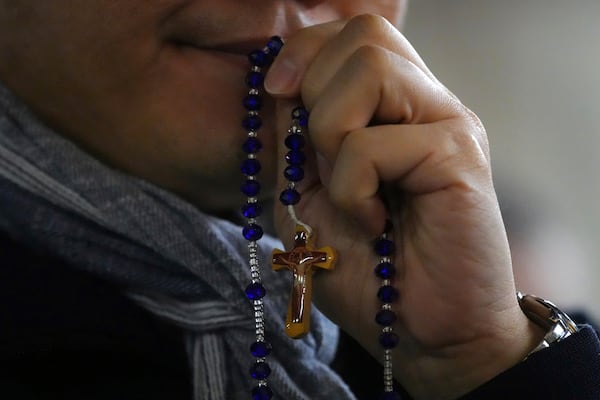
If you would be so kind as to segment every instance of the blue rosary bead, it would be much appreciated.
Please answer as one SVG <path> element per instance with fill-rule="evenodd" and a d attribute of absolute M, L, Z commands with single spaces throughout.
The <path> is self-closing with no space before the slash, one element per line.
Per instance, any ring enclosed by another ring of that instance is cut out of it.
<path fill-rule="evenodd" d="M 264 75 L 260 72 L 254 71 L 250 71 L 246 76 L 246 84 L 251 88 L 257 89 L 262 87 L 262 86 L 264 82 Z"/>
<path fill-rule="evenodd" d="M 280 199 L 281 203 L 286 206 L 293 205 L 297 204 L 300 200 L 300 194 L 294 189 L 287 189 L 283 191 L 282 192 L 279 199 Z"/>
<path fill-rule="evenodd" d="M 244 98 L 243 103 L 245 109 L 249 111 L 257 111 L 261 109 L 262 105 L 262 99 L 257 95 L 253 94 L 249 94 Z"/>
<path fill-rule="evenodd" d="M 379 336 L 379 341 L 381 345 L 384 349 L 392 349 L 398 345 L 399 339 L 399 338 L 395 333 L 391 332 L 384 332 Z"/>
<path fill-rule="evenodd" d="M 256 218 L 262 214 L 262 208 L 260 204 L 256 203 L 251 203 L 244 205 L 241 210 L 244 217 L 247 218 Z"/>
<path fill-rule="evenodd" d="M 261 169 L 261 165 L 259 161 L 256 159 L 247 159 L 242 162 L 241 169 L 242 173 L 248 176 L 253 176 L 259 173 Z"/>
<path fill-rule="evenodd" d="M 248 203 L 241 208 L 242 214 L 249 220 L 247 226 L 243 228 L 243 236 L 250 241 L 256 241 L 262 237 L 263 229 L 254 220 L 262 213 L 262 208 L 255 200 L 260 191 L 260 186 L 254 177 L 262 168 L 255 156 L 262 148 L 261 142 L 254 136 L 263 124 L 257 112 L 263 107 L 259 92 L 264 83 L 264 74 L 262 68 L 269 66 L 282 49 L 283 39 L 273 36 L 265 48 L 251 52 L 248 57 L 253 69 L 246 75 L 246 83 L 250 89 L 242 104 L 249 113 L 242 123 L 243 127 L 251 133 L 241 148 L 249 157 L 241 164 L 241 169 L 247 178 L 240 188 L 245 195 L 254 199 L 248 199 Z M 388 257 L 394 253 L 394 242 L 383 238 L 375 242 L 375 252 L 384 259 L 375 267 L 375 275 L 385 280 L 384 285 L 378 289 L 377 297 L 385 304 L 375 317 L 376 322 L 383 327 L 379 340 L 380 345 L 387 350 L 394 348 L 399 342 L 399 336 L 394 334 L 391 328 L 397 317 L 388 305 L 398 298 L 398 291 L 387 283 L 395 274 L 395 269 Z M 286 206 L 293 206 L 300 201 L 301 195 L 295 188 L 294 182 L 300 182 L 304 177 L 303 165 L 307 156 L 301 151 L 307 142 L 302 130 L 308 127 L 309 113 L 304 107 L 298 107 L 292 111 L 292 125 L 284 143 L 290 151 L 285 156 L 288 166 L 284 172 L 284 176 L 290 183 L 287 189 L 283 190 L 280 195 L 280 201 Z M 273 392 L 266 382 L 272 371 L 265 359 L 272 351 L 271 345 L 264 341 L 264 322 L 261 311 L 255 314 L 256 340 L 250 347 L 251 354 L 258 359 L 249 371 L 252 378 L 259 380 L 259 384 L 253 388 L 251 393 L 253 400 L 272 400 Z M 254 283 L 249 284 L 245 291 L 247 298 L 255 302 L 254 306 L 256 310 L 262 310 L 262 302 L 256 302 L 266 296 L 266 291 L 259 279 L 256 255 L 251 247 L 250 260 Z M 391 361 L 386 353 L 384 368 L 385 393 L 381 395 L 381 400 L 400 400 L 398 393 L 392 391 L 392 368 Z M 386 234 L 391 227 L 389 223 L 386 227 Z"/>
<path fill-rule="evenodd" d="M 376 266 L 375 271 L 376 276 L 382 279 L 392 279 L 394 276 L 396 271 L 395 267 L 392 263 L 388 262 L 381 262 Z"/>
<path fill-rule="evenodd" d="M 289 149 L 294 150 L 299 150 L 303 148 L 305 144 L 305 139 L 303 135 L 299 134 L 289 134 L 285 139 L 285 144 Z"/>
<path fill-rule="evenodd" d="M 270 54 L 268 54 L 261 50 L 254 50 L 248 55 L 248 59 L 252 65 L 259 67 L 265 67 L 271 64 L 273 60 L 273 56 Z"/>
<path fill-rule="evenodd" d="M 383 256 L 388 256 L 392 255 L 395 249 L 394 242 L 388 239 L 385 239 L 381 238 L 383 239 L 378 239 L 375 244 L 375 251 L 378 255 Z"/>
<path fill-rule="evenodd" d="M 278 36 L 274 36 L 272 37 L 271 37 L 267 44 L 267 46 L 270 52 L 273 56 L 274 57 L 278 55 L 284 44 L 282 39 Z"/>
<path fill-rule="evenodd" d="M 302 127 L 307 127 L 308 125 L 308 118 L 309 114 L 307 110 L 303 107 L 296 107 L 292 112 L 292 118 L 297 120 L 298 121 L 298 125 Z"/>
<path fill-rule="evenodd" d="M 260 358 L 264 358 L 270 354 L 272 350 L 272 347 L 270 343 L 263 341 L 257 341 L 252 344 L 250 348 L 251 354 L 255 357 Z"/>
<path fill-rule="evenodd" d="M 384 392 L 379 398 L 379 400 L 401 400 L 401 397 L 399 393 L 395 392 Z"/>
<path fill-rule="evenodd" d="M 288 166 L 284 171 L 284 175 L 286 179 L 293 182 L 297 182 L 301 181 L 304 177 L 304 170 L 302 167 L 298 166 Z"/>
<path fill-rule="evenodd" d="M 262 121 L 260 117 L 256 115 L 250 115 L 245 118 L 244 118 L 242 122 L 242 126 L 248 131 L 257 131 L 262 125 Z"/>
<path fill-rule="evenodd" d="M 252 283 L 247 286 L 247 287 L 245 291 L 247 298 L 251 300 L 258 300 L 262 298 L 266 295 L 266 290 L 262 284 L 258 283 Z"/>
<path fill-rule="evenodd" d="M 256 241 L 260 239 L 263 235 L 263 230 L 259 225 L 255 224 L 249 224 L 243 228 L 242 233 L 245 239 L 249 241 Z"/>
<path fill-rule="evenodd" d="M 393 286 L 389 285 L 385 285 L 381 287 L 380 287 L 377 293 L 377 297 L 379 298 L 381 302 L 386 303 L 393 303 L 398 297 L 398 292 Z"/>
<path fill-rule="evenodd" d="M 271 400 L 273 396 L 272 390 L 267 386 L 256 386 L 252 391 L 252 400 Z"/>
<path fill-rule="evenodd" d="M 250 369 L 250 374 L 252 378 L 259 380 L 264 380 L 270 375 L 271 371 L 270 367 L 269 367 L 268 363 L 267 363 L 263 361 L 257 361 Z"/>
<path fill-rule="evenodd" d="M 243 151 L 248 154 L 254 154 L 259 152 L 262 148 L 262 143 L 255 137 L 248 137 L 242 146 Z"/>
<path fill-rule="evenodd" d="M 306 160 L 306 158 L 305 153 L 299 150 L 291 150 L 286 154 L 285 158 L 288 164 L 297 166 L 302 165 Z"/>
<path fill-rule="evenodd" d="M 377 324 L 384 326 L 391 326 L 395 322 L 397 318 L 395 313 L 393 311 L 389 310 L 381 310 L 376 314 L 376 318 L 375 319 Z"/>
<path fill-rule="evenodd" d="M 241 186 L 241 192 L 248 197 L 256 197 L 260 192 L 261 187 L 259 182 L 258 181 L 249 179 L 244 182 Z"/>

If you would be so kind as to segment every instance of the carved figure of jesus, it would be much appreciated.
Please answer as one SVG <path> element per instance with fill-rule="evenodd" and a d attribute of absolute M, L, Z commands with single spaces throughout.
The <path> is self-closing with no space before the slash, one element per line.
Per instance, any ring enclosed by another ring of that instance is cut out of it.
<path fill-rule="evenodd" d="M 296 229 L 294 248 L 289 252 L 274 250 L 272 256 L 272 266 L 274 270 L 289 269 L 293 275 L 293 282 L 286 320 L 286 333 L 293 338 L 300 338 L 308 333 L 310 329 L 310 316 L 312 284 L 312 275 L 317 268 L 330 270 L 334 268 L 335 258 L 335 252 L 330 246 L 315 250 L 312 246 L 312 239 L 308 233 L 302 226 L 298 225 Z"/>

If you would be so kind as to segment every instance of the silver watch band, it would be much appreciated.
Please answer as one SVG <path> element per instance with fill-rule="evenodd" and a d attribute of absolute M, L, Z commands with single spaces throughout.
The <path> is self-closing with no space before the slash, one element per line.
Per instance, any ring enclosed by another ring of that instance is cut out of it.
<path fill-rule="evenodd" d="M 553 344 L 561 341 L 578 331 L 578 327 L 571 318 L 552 303 L 544 299 L 538 297 L 517 292 L 518 301 L 521 308 L 528 318 L 543 329 L 546 333 L 541 343 L 533 350 L 528 355 L 528 356 L 538 351 L 549 347 Z"/>

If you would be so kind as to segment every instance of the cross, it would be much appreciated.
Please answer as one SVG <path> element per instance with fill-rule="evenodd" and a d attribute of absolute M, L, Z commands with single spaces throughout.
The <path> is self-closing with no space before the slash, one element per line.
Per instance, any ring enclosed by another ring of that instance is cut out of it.
<path fill-rule="evenodd" d="M 274 270 L 280 270 L 286 268 L 293 273 L 293 282 L 286 320 L 286 333 L 293 338 L 299 338 L 307 334 L 310 329 L 310 316 L 312 277 L 316 267 L 329 270 L 334 268 L 335 258 L 335 251 L 330 247 L 326 247 L 316 250 L 312 247 L 311 235 L 299 224 L 296 228 L 294 248 L 289 252 L 285 252 L 275 249 L 272 255 L 272 266 Z"/>

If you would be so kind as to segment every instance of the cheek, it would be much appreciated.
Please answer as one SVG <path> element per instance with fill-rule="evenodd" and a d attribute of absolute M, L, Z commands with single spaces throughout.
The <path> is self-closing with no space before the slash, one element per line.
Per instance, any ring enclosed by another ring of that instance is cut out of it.
<path fill-rule="evenodd" d="M 146 84 L 137 87 L 148 87 L 147 91 L 143 90 L 136 95 L 138 105 L 136 113 L 141 125 L 139 131 L 157 132 L 154 139 L 171 149 L 178 155 L 174 162 L 191 165 L 200 163 L 207 164 L 218 164 L 220 160 L 226 160 L 237 154 L 244 132 L 240 124 L 244 113 L 241 101 L 245 93 L 243 80 L 246 73 L 245 60 L 227 59 L 198 52 L 189 51 L 182 54 L 173 54 L 165 57 L 165 62 L 148 76 Z"/>
<path fill-rule="evenodd" d="M 241 102 L 247 91 L 244 81 L 248 68 L 245 56 L 231 56 L 207 52 L 173 50 L 165 52 L 160 61 L 113 102 L 112 114 L 121 111 L 125 147 L 135 149 L 135 157 L 130 153 L 119 162 L 130 164 L 125 168 L 180 194 L 204 208 L 213 208 L 213 204 L 202 204 L 198 199 L 210 192 L 214 199 L 218 198 L 222 205 L 230 199 L 235 199 L 233 206 L 239 205 L 239 187 L 242 177 L 238 167 L 245 156 L 241 151 L 241 146 L 247 135 L 241 124 L 246 112 Z M 266 104 L 260 114 L 265 123 L 259 134 L 264 147 L 260 155 L 263 171 L 260 179 L 266 187 L 272 184 L 274 173 L 275 150 L 273 122 L 274 109 L 273 102 L 265 98 Z"/>

